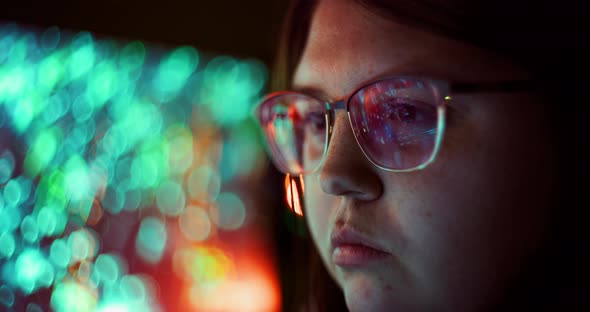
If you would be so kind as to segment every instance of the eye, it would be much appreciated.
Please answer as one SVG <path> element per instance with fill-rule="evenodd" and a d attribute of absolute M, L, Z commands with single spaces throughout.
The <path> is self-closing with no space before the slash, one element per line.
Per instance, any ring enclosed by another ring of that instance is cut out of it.
<path fill-rule="evenodd" d="M 383 114 L 384 119 L 392 121 L 404 123 L 409 124 L 416 122 L 418 117 L 420 119 L 420 113 L 415 104 L 409 103 L 403 99 L 392 99 L 382 104 Z"/>
<path fill-rule="evenodd" d="M 414 105 L 406 103 L 397 103 L 394 107 L 393 114 L 395 114 L 394 118 L 404 123 L 414 123 L 416 120 L 417 115 L 416 114 L 416 108 Z"/>

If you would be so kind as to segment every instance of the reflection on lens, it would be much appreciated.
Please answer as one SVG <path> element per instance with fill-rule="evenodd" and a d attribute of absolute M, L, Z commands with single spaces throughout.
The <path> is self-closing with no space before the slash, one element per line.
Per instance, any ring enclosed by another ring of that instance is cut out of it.
<path fill-rule="evenodd" d="M 396 79 L 377 82 L 362 89 L 353 96 L 350 101 L 351 122 L 355 131 L 355 136 L 364 152 L 375 164 L 381 167 L 394 170 L 406 170 L 419 167 L 427 163 L 432 156 L 435 150 L 438 131 L 438 111 L 436 94 L 430 86 L 422 81 L 407 79 Z"/>
<path fill-rule="evenodd" d="M 276 166 L 286 173 L 298 174 L 314 171 L 321 163 L 326 146 L 327 130 L 326 108 L 322 102 L 311 97 L 295 93 L 291 94 L 283 94 L 269 99 L 262 104 L 259 112 Z"/>

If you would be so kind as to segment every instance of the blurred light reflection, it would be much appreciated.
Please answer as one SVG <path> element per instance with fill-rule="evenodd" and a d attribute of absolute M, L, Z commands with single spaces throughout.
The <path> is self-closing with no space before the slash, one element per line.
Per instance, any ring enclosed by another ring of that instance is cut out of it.
<path fill-rule="evenodd" d="M 125 43 L 96 37 L 88 32 L 72 33 L 54 26 L 42 31 L 0 25 L 0 129 L 10 134 L 9 145 L 0 144 L 0 307 L 35 312 L 50 308 L 54 311 L 191 311 L 196 310 L 237 311 L 274 311 L 279 309 L 280 299 L 272 250 L 252 247 L 269 238 L 252 224 L 259 195 L 238 191 L 240 183 L 257 184 L 266 165 L 257 131 L 249 114 L 264 90 L 267 78 L 266 68 L 258 61 L 204 53 L 188 46 L 164 48 L 135 41 Z"/>

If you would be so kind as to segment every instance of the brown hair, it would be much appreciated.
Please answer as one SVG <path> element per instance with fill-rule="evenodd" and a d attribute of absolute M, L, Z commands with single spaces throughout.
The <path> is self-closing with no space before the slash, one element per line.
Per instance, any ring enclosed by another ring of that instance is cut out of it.
<path fill-rule="evenodd" d="M 588 184 L 585 180 L 590 173 L 583 157 L 584 145 L 589 143 L 583 127 L 586 116 L 590 116 L 583 91 L 586 87 L 588 70 L 587 51 L 583 41 L 587 38 L 588 18 L 582 15 L 584 9 L 568 0 L 560 1 L 559 5 L 545 0 L 487 0 L 483 1 L 465 0 L 355 0 L 363 7 L 386 18 L 486 49 L 528 69 L 540 81 L 544 81 L 548 87 L 543 91 L 554 104 L 544 108 L 554 110 L 556 136 L 548 139 L 557 139 L 557 149 L 561 155 L 560 164 L 569 164 L 560 174 L 559 209 L 555 209 L 553 234 L 541 254 L 534 257 L 537 261 L 529 266 L 509 292 L 505 301 L 493 309 L 498 311 L 555 309 L 582 304 L 590 271 L 587 267 L 590 262 L 590 255 L 586 248 L 588 235 L 584 228 L 590 214 L 580 202 Z M 292 258 L 297 278 L 293 281 L 296 292 L 291 299 L 286 298 L 285 302 L 300 301 L 301 306 L 285 306 L 286 310 L 320 311 L 345 309 L 342 295 L 324 268 L 312 242 L 308 240 L 304 251 Z M 289 88 L 294 71 L 304 50 L 316 0 L 293 0 L 284 25 L 271 87 L 275 91 Z M 308 264 L 303 266 L 300 257 L 308 257 Z"/>

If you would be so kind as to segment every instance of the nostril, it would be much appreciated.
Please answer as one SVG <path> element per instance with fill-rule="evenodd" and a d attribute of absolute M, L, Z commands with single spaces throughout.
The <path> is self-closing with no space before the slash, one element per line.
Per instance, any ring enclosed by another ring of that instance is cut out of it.
<path fill-rule="evenodd" d="M 381 196 L 383 190 L 381 180 L 377 174 L 368 170 L 353 166 L 349 166 L 348 168 L 337 172 L 322 170 L 320 177 L 320 184 L 323 191 L 328 194 L 338 196 L 344 196 L 360 200 L 367 201 L 375 200 Z"/>

